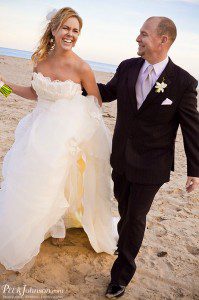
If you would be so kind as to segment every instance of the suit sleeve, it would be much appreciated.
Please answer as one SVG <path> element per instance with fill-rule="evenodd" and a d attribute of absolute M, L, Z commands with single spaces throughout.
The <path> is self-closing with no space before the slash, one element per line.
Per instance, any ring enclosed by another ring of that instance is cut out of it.
<path fill-rule="evenodd" d="M 122 62 L 118 67 L 114 76 L 107 84 L 98 83 L 98 86 L 102 99 L 103 102 L 110 102 L 117 99 L 117 93 L 118 83 L 121 66 Z"/>
<path fill-rule="evenodd" d="M 179 118 L 180 124 L 182 131 L 185 151 L 187 159 L 187 175 L 193 177 L 199 177 L 199 113 L 197 109 L 197 92 L 196 90 L 198 83 L 196 80 L 192 78 L 189 83 L 183 95 L 181 102 L 179 106 Z"/>

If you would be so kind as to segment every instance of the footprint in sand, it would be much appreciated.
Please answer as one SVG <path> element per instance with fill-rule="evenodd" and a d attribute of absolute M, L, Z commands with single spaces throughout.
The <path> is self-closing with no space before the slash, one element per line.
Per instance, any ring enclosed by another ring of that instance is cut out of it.
<path fill-rule="evenodd" d="M 172 263 L 168 261 L 166 261 L 166 264 L 171 271 L 173 272 L 174 271 L 174 267 Z"/>
<path fill-rule="evenodd" d="M 199 248 L 195 246 L 186 245 L 188 246 L 186 247 L 189 253 L 195 256 L 199 255 Z"/>
<path fill-rule="evenodd" d="M 84 284 L 85 282 L 84 274 L 75 270 L 76 271 L 72 270 L 70 271 L 69 272 L 69 280 L 70 284 L 75 285 Z"/>
<path fill-rule="evenodd" d="M 166 235 L 167 235 L 167 231 L 164 225 L 158 224 L 156 224 L 154 230 L 155 235 L 158 237 L 162 237 Z"/>
<path fill-rule="evenodd" d="M 85 276 L 85 280 L 87 284 L 88 283 L 91 285 L 99 284 L 103 284 L 105 280 L 106 277 L 102 276 L 102 274 L 97 274 L 97 271 L 96 274 L 92 274 Z"/>
<path fill-rule="evenodd" d="M 183 195 L 184 192 L 183 189 L 177 188 L 169 190 L 168 189 L 168 194 L 181 195 Z"/>
<path fill-rule="evenodd" d="M 156 217 L 156 219 L 159 223 L 160 222 L 167 220 L 167 218 L 165 217 L 160 216 Z"/>

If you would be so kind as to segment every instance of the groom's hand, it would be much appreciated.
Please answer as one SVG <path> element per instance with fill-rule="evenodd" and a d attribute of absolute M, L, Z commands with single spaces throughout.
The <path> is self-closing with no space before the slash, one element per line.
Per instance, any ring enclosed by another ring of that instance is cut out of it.
<path fill-rule="evenodd" d="M 193 191 L 199 187 L 199 177 L 188 177 L 187 180 L 186 185 L 186 189 L 188 193 Z"/>

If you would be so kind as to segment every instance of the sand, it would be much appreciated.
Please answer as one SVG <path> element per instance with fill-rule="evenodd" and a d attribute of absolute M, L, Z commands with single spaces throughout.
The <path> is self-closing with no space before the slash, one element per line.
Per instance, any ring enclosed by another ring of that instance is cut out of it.
<path fill-rule="evenodd" d="M 181 134 L 179 130 L 176 142 L 176 153 L 175 172 L 171 177 L 171 181 L 163 186 L 156 197 L 148 217 L 147 227 L 143 244 L 137 259 L 137 271 L 132 281 L 129 285 L 123 298 L 127 300 L 138 299 L 142 300 L 171 299 L 199 299 L 199 280 L 198 267 L 199 247 L 197 243 L 199 223 L 197 216 L 199 194 L 198 190 L 188 195 L 185 190 L 186 174 L 186 162 Z M 3 289 L 6 283 L 9 287 L 24 288 L 51 289 L 52 294 L 45 294 L 47 299 L 76 299 L 80 300 L 95 299 L 104 299 L 104 292 L 110 279 L 109 274 L 112 264 L 116 257 L 105 254 L 96 254 L 91 247 L 87 237 L 82 229 L 69 229 L 67 235 L 64 246 L 58 247 L 51 245 L 50 240 L 46 240 L 41 246 L 41 250 L 32 269 L 23 275 L 5 271 L 0 268 L 0 284 Z M 35 107 L 34 101 L 24 99 L 12 94 L 7 100 L 0 96 L 0 159 L 1 165 L 4 156 L 13 143 L 15 129 L 19 120 Z M 24 85 L 30 85 L 32 66 L 30 60 L 0 56 L 0 73 L 10 81 Z M 116 112 L 116 102 L 104 105 L 104 119 L 112 133 L 114 128 Z M 110 73 L 95 72 L 97 82 L 106 82 L 114 75 Z M 25 294 L 24 299 L 42 299 L 42 293 Z M 112 202 L 113 214 L 117 215 L 117 204 L 114 198 Z M 1 300 L 6 295 L 10 297 L 14 295 L 10 293 L 5 294 L 1 288 L 0 295 Z M 53 290 L 64 290 L 58 296 Z M 17 290 L 13 291 L 17 295 Z"/>

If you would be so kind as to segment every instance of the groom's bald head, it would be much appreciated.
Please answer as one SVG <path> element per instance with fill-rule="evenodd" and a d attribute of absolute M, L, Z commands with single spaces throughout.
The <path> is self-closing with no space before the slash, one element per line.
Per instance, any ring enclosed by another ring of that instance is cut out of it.
<path fill-rule="evenodd" d="M 177 32 L 176 27 L 173 21 L 166 17 L 161 17 L 151 17 L 145 21 L 140 30 L 140 32 L 136 40 L 138 43 L 138 55 L 139 55 L 150 63 L 153 64 L 161 61 L 166 58 L 170 47 L 176 38 Z"/>
<path fill-rule="evenodd" d="M 177 34 L 177 29 L 175 23 L 170 19 L 166 17 L 157 16 L 155 16 L 147 19 L 146 22 L 149 21 L 154 21 L 157 25 L 156 29 L 159 36 L 163 36 L 164 35 L 168 36 L 170 42 L 170 46 L 175 41 Z"/>

